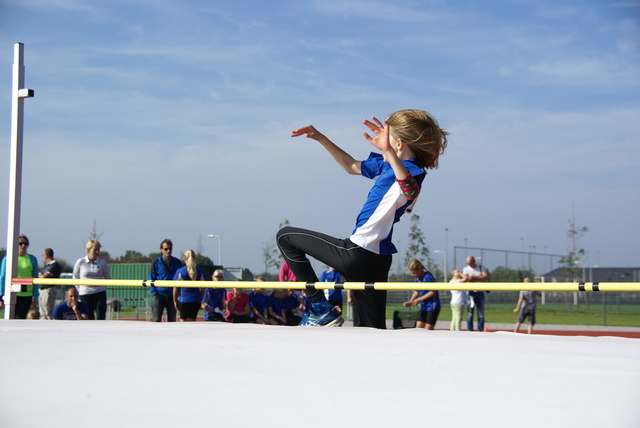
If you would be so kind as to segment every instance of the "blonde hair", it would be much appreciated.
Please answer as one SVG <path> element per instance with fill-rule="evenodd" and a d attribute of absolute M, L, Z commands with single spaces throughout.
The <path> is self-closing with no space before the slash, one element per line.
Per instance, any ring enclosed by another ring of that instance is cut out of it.
<path fill-rule="evenodd" d="M 421 271 L 426 271 L 426 270 L 422 263 L 416 259 L 414 259 L 410 261 L 408 265 L 408 270 L 413 271 L 418 271 L 423 270 Z"/>
<path fill-rule="evenodd" d="M 409 109 L 395 111 L 387 118 L 387 122 L 391 128 L 391 134 L 410 147 L 414 153 L 418 166 L 423 169 L 433 169 L 438 168 L 438 160 L 440 155 L 444 153 L 447 143 L 446 136 L 450 134 L 440 127 L 435 118 L 427 112 L 421 110 Z"/>
<path fill-rule="evenodd" d="M 198 280 L 197 274 L 196 255 L 193 250 L 187 250 L 184 254 L 184 260 L 186 264 L 189 276 L 194 281 Z"/>
<path fill-rule="evenodd" d="M 90 239 L 85 246 L 85 252 L 89 253 L 89 250 L 97 246 L 97 247 L 101 248 L 101 246 L 100 242 L 96 239 Z"/>

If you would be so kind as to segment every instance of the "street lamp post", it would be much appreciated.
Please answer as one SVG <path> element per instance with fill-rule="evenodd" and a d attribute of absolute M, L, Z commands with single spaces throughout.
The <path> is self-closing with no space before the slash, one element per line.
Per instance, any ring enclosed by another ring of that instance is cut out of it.
<path fill-rule="evenodd" d="M 447 282 L 447 271 L 448 273 L 447 266 L 447 260 L 446 251 L 436 250 L 434 250 L 434 253 L 437 254 L 443 254 L 444 264 L 444 273 L 443 271 L 444 278 L 444 282 Z"/>
<path fill-rule="evenodd" d="M 209 233 L 208 238 L 218 238 L 219 242 L 218 249 L 218 265 L 221 266 L 222 266 L 221 259 L 221 237 L 220 235 L 210 234 Z"/>
<path fill-rule="evenodd" d="M 446 254 L 448 254 L 448 233 L 449 229 L 447 228 L 443 229 L 445 230 L 445 263 L 446 261 Z M 445 279 L 446 277 L 446 271 L 445 273 Z M 455 259 L 455 254 L 454 257 Z"/>

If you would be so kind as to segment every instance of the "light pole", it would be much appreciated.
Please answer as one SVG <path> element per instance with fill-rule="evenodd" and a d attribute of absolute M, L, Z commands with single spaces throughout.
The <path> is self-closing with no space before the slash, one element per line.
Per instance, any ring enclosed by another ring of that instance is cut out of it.
<path fill-rule="evenodd" d="M 448 273 L 447 266 L 447 260 L 446 251 L 436 250 L 434 250 L 434 253 L 437 254 L 443 254 L 444 264 L 444 273 L 443 271 L 444 277 L 444 282 L 447 282 L 447 271 Z"/>
<path fill-rule="evenodd" d="M 221 266 L 222 266 L 221 259 L 221 237 L 220 235 L 210 234 L 209 233 L 208 238 L 218 238 L 219 242 L 218 249 L 218 265 Z"/>
<path fill-rule="evenodd" d="M 448 252 L 448 233 L 449 229 L 447 228 L 445 228 L 445 263 L 446 261 L 446 255 Z M 446 271 L 445 273 L 445 279 L 446 277 Z"/>

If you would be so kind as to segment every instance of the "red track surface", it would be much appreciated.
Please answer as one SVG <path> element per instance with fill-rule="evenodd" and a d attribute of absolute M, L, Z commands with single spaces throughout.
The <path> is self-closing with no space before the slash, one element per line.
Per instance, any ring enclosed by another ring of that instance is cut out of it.
<path fill-rule="evenodd" d="M 628 331 L 605 331 L 583 330 L 580 331 L 576 330 L 552 330 L 534 329 L 533 334 L 555 335 L 562 336 L 589 336 L 594 337 L 607 336 L 622 337 L 640 339 L 640 332 Z M 526 334 L 526 327 L 524 330 L 520 329 L 520 334 Z M 488 330 L 491 331 L 502 331 L 500 330 Z"/>
<path fill-rule="evenodd" d="M 616 337 L 623 337 L 627 338 L 640 339 L 640 331 L 609 331 L 587 330 L 554 330 L 534 329 L 533 334 L 544 335 L 573 336 L 584 336 L 599 337 L 603 336 Z M 511 332 L 511 330 L 489 329 L 488 332 L 508 331 Z M 134 318 L 120 318 L 120 320 L 136 321 Z M 520 330 L 520 334 L 526 334 L 526 326 Z M 204 322 L 203 318 L 199 315 L 198 322 Z M 147 321 L 143 318 L 139 318 L 137 321 Z"/>

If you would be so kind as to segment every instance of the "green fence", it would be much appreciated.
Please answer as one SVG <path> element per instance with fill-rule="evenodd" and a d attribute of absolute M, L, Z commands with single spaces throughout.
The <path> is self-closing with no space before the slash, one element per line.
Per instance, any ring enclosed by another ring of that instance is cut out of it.
<path fill-rule="evenodd" d="M 117 299 L 120 303 L 120 308 L 131 308 L 148 306 L 144 300 L 150 297 L 148 289 L 141 287 L 107 287 L 107 299 Z M 112 279 L 120 279 L 143 280 L 147 279 L 151 264 L 147 263 L 139 264 L 110 264 L 109 267 Z"/>

